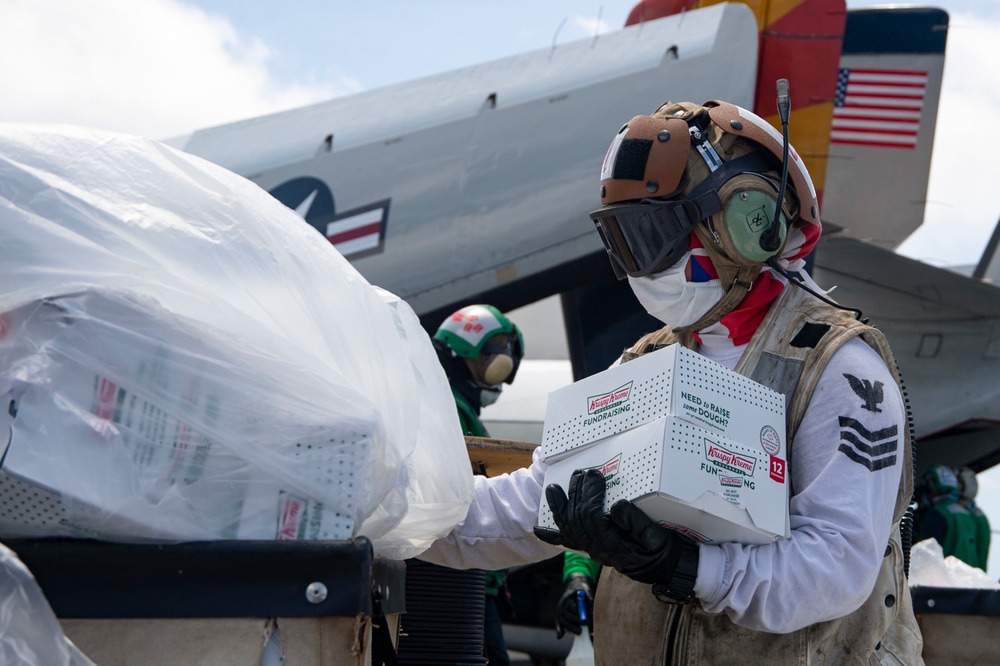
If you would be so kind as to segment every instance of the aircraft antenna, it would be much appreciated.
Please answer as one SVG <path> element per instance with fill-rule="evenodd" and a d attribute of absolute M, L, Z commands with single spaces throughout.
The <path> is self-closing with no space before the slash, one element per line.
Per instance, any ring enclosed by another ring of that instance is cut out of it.
<path fill-rule="evenodd" d="M 592 48 L 596 43 L 599 36 L 600 24 L 602 16 L 603 10 L 603 5 L 599 5 L 598 15 L 595 24 L 595 32 L 592 44 Z"/>
<path fill-rule="evenodd" d="M 567 19 L 565 16 L 557 28 L 554 34 L 551 49 L 550 54 L 555 52 L 557 38 L 559 33 L 565 24 Z"/>

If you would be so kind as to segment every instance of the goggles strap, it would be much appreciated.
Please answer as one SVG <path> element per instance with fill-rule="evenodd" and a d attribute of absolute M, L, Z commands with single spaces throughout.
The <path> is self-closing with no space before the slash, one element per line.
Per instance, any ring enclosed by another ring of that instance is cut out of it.
<path fill-rule="evenodd" d="M 698 217 L 698 221 L 704 220 L 723 210 L 722 202 L 717 189 L 712 189 L 706 192 L 694 194 L 686 199 L 696 206 Z M 694 229 L 695 225 L 687 226 L 688 230 Z"/>

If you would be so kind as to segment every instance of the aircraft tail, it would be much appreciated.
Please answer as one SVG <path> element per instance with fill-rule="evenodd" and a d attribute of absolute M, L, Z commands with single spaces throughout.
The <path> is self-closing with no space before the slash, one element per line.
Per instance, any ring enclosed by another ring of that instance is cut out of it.
<path fill-rule="evenodd" d="M 840 60 L 847 12 L 845 0 L 798 0 L 791 2 L 778 2 L 767 0 L 746 1 L 757 16 L 760 33 L 760 51 L 753 111 L 776 127 L 781 127 L 776 104 L 776 80 L 783 78 L 788 80 L 791 99 L 791 112 L 788 125 L 789 139 L 811 174 L 822 207 L 830 137 L 829 133 L 834 111 L 831 99 L 836 88 L 838 65 Z"/>
<path fill-rule="evenodd" d="M 790 85 L 791 109 L 788 128 L 790 141 L 806 165 L 822 202 L 830 138 L 829 130 L 833 116 L 833 97 L 836 86 L 847 13 L 845 0 L 741 0 L 756 16 L 759 34 L 759 53 L 753 111 L 776 127 L 781 127 L 776 106 L 776 80 L 782 78 L 787 79 Z M 730 0 L 639 0 L 626 21 L 626 25 L 725 2 Z"/>
<path fill-rule="evenodd" d="M 789 79 L 792 105 L 788 136 L 811 173 L 819 197 L 824 225 L 893 250 L 922 224 L 943 68 L 949 15 L 941 9 L 898 7 L 847 11 L 845 0 L 742 0 L 755 14 L 761 34 L 754 111 L 778 128 L 775 82 L 779 77 Z M 726 0 L 640 0 L 627 18 L 626 25 L 715 4 Z"/>
<path fill-rule="evenodd" d="M 823 222 L 841 228 L 846 234 L 893 250 L 923 223 L 932 148 L 941 86 L 949 15 L 939 8 L 896 8 L 851 10 L 848 14 L 834 103 L 822 214 Z"/>

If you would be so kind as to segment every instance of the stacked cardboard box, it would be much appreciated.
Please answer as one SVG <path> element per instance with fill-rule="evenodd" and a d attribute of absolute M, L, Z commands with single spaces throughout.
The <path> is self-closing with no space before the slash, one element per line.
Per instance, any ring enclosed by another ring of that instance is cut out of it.
<path fill-rule="evenodd" d="M 785 397 L 696 353 L 673 344 L 550 393 L 542 443 L 542 457 L 549 464 L 545 481 L 566 487 L 573 470 L 595 468 L 604 472 L 608 487 L 605 509 L 620 499 L 630 499 L 653 519 L 686 533 L 701 542 L 735 541 L 751 544 L 767 543 L 788 535 L 788 480 L 786 470 Z M 543 502 L 539 515 L 540 525 L 555 527 L 548 506 Z"/>

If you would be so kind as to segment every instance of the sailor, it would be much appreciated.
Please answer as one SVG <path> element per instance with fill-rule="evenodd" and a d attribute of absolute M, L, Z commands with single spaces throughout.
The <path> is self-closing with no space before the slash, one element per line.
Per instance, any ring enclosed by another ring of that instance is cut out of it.
<path fill-rule="evenodd" d="M 764 545 L 698 543 L 649 519 L 629 501 L 618 501 L 605 513 L 605 479 L 596 470 L 576 471 L 566 487 L 542 488 L 545 466 L 537 455 L 531 467 L 499 479 L 478 480 L 468 517 L 421 557 L 458 566 L 506 566 L 552 556 L 551 546 L 580 551 L 603 565 L 594 607 L 594 645 L 597 664 L 813 663 L 921 663 L 921 641 L 905 578 L 902 526 L 913 491 L 911 438 L 900 380 L 889 346 L 880 332 L 860 319 L 860 312 L 836 305 L 802 269 L 821 232 L 818 202 L 808 171 L 788 141 L 785 122 L 781 133 L 752 112 L 720 100 L 703 103 L 665 103 L 651 115 L 632 118 L 618 131 L 606 155 L 601 174 L 601 207 L 591 214 L 619 279 L 627 279 L 640 304 L 667 326 L 642 338 L 623 353 L 620 363 L 675 341 L 786 395 L 790 537 Z M 541 500 L 548 502 L 559 530 L 532 529 Z"/>
<path fill-rule="evenodd" d="M 523 336 L 517 326 L 493 305 L 478 304 L 465 307 L 449 315 L 433 335 L 433 344 L 447 376 L 454 396 L 463 433 L 479 437 L 489 436 L 480 419 L 481 408 L 493 404 L 501 395 L 503 384 L 512 384 L 524 352 Z M 489 665 L 504 666 L 510 663 L 503 632 L 499 605 L 506 601 L 506 569 L 485 571 L 484 646 Z"/>
<path fill-rule="evenodd" d="M 968 466 L 958 468 L 959 494 L 959 503 L 970 511 L 976 522 L 978 560 L 981 564 L 980 568 L 986 571 L 988 560 L 988 555 L 991 538 L 991 530 L 989 521 L 982 509 L 975 501 L 978 491 L 978 483 L 976 472 Z"/>
<path fill-rule="evenodd" d="M 449 315 L 434 334 L 433 343 L 448 377 L 457 406 L 463 433 L 475 436 L 487 436 L 487 431 L 479 419 L 481 407 L 494 403 L 502 391 L 502 382 L 511 383 L 523 354 L 523 336 L 517 326 L 493 306 L 480 304 L 463 308 Z M 592 616 L 593 596 L 600 565 L 581 554 L 566 550 L 563 565 L 563 592 L 556 607 L 556 634 L 561 638 L 567 630 L 577 636 L 582 632 L 577 593 L 583 591 L 587 618 Z M 506 651 L 500 647 L 503 642 L 502 629 L 496 604 L 503 603 L 506 592 L 506 570 L 486 571 L 486 595 L 487 652 L 492 652 L 491 664 L 506 663 Z M 505 379 L 498 379 L 509 370 Z"/>
<path fill-rule="evenodd" d="M 939 464 L 929 467 L 922 477 L 919 489 L 920 507 L 917 521 L 919 540 L 933 538 L 941 545 L 943 557 L 953 556 L 973 567 L 977 567 L 985 571 L 987 566 L 986 553 L 989 541 L 989 527 L 986 523 L 985 544 L 980 544 L 981 530 L 979 521 L 967 505 L 961 502 L 959 477 L 951 467 Z"/>
<path fill-rule="evenodd" d="M 433 335 L 433 344 L 448 378 L 458 409 L 460 421 L 464 434 L 480 437 L 486 436 L 486 430 L 479 418 L 481 408 L 492 404 L 499 398 L 504 383 L 512 384 L 524 352 L 523 338 L 519 328 L 494 306 L 478 304 L 464 307 L 448 316 Z"/>

